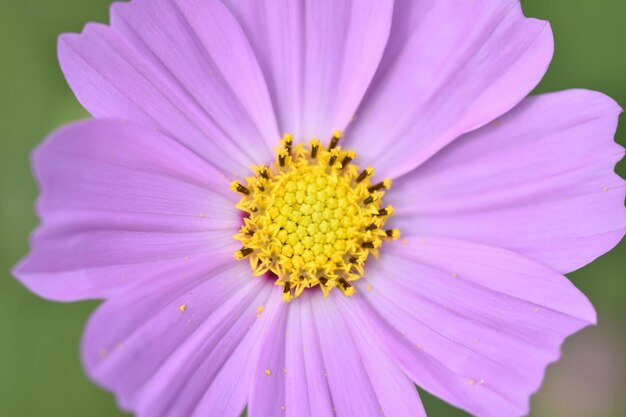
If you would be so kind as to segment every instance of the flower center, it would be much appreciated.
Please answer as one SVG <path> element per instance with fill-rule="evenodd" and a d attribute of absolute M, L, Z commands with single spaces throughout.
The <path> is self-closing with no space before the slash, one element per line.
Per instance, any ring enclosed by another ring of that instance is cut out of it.
<path fill-rule="evenodd" d="M 283 287 L 283 300 L 288 302 L 308 288 L 319 286 L 326 296 L 336 286 L 347 296 L 354 294 L 354 287 L 349 283 L 361 278 L 364 273 L 364 264 L 370 253 L 378 257 L 378 249 L 385 238 L 399 239 L 399 230 L 384 230 L 385 221 L 393 214 L 393 206 L 382 208 L 382 198 L 392 183 L 388 179 L 376 184 L 369 182 L 375 170 L 369 167 L 359 172 L 359 167 L 350 162 L 357 156 L 353 151 L 343 151 L 338 144 L 342 133 L 334 132 L 329 148 L 325 148 L 315 139 L 306 144 L 293 145 L 293 135 L 285 135 L 276 151 L 276 161 L 268 166 L 262 165 L 252 167 L 255 175 L 246 179 L 245 185 L 236 180 L 230 187 L 243 196 L 236 207 L 247 213 L 241 232 L 235 236 L 244 246 L 234 254 L 237 259 L 249 258 L 254 275 L 259 276 L 271 270 L 277 277 L 276 284 Z"/>

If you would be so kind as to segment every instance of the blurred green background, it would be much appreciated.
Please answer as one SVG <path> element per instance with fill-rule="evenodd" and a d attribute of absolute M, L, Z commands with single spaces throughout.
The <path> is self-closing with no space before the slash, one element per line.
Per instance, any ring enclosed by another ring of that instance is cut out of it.
<path fill-rule="evenodd" d="M 10 276 L 10 268 L 28 251 L 27 238 L 37 221 L 32 208 L 37 192 L 31 176 L 28 158 L 30 150 L 53 129 L 67 122 L 86 117 L 61 75 L 56 59 L 56 39 L 58 32 L 79 32 L 86 21 L 107 21 L 109 0 L 0 0 L 0 417 L 110 417 L 121 416 L 111 395 L 87 381 L 79 364 L 78 346 L 83 324 L 97 303 L 56 304 L 42 300 L 31 294 Z M 599 326 L 582 332 L 566 342 L 564 359 L 549 368 L 543 390 L 533 398 L 532 417 L 626 417 L 626 242 L 591 265 L 571 275 L 572 281 L 589 296 L 599 312 Z M 578 87 L 603 91 L 626 107 L 626 0 L 522 0 L 526 15 L 550 20 L 555 34 L 556 52 L 552 66 L 537 91 L 542 92 Z M 423 398 L 430 417 L 453 417 L 466 415 L 424 394 Z M 617 136 L 619 143 L 625 144 L 626 126 L 623 122 Z M 622 163 L 618 170 L 625 177 L 626 164 Z"/>

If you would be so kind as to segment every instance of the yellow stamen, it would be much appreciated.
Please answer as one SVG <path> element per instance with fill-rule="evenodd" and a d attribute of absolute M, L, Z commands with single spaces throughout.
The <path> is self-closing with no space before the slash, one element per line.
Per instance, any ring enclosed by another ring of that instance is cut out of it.
<path fill-rule="evenodd" d="M 370 181 L 375 169 L 368 167 L 362 171 L 351 162 L 357 155 L 352 151 L 345 151 L 337 144 L 343 135 L 334 131 L 330 145 L 326 150 L 316 138 L 309 143 L 294 145 L 293 136 L 286 133 L 276 151 L 276 163 L 252 167 L 255 176 L 247 178 L 245 184 L 235 181 L 230 188 L 242 195 L 237 207 L 248 214 L 236 238 L 243 246 L 234 254 L 237 259 L 248 258 L 255 276 L 262 275 L 269 271 L 277 276 L 276 284 L 283 287 L 282 298 L 286 303 L 301 295 L 305 289 L 319 286 L 326 297 L 333 288 L 338 288 L 347 296 L 354 295 L 355 287 L 350 283 L 363 277 L 364 264 L 370 253 L 377 256 L 384 239 L 399 239 L 401 233 L 397 229 L 384 230 L 385 221 L 393 214 L 393 207 L 382 208 L 382 199 L 392 183 L 388 179 L 373 185 Z M 263 310 L 256 312 L 259 317 Z"/>
<path fill-rule="evenodd" d="M 334 131 L 332 135 L 331 142 L 329 146 L 329 150 L 332 150 L 336 148 L 338 144 L 340 139 L 344 136 L 343 135 L 341 131 Z"/>

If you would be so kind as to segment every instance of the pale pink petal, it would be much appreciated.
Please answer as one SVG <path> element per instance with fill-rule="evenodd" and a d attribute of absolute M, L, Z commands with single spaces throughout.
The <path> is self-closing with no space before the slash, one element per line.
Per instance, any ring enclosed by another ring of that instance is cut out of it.
<path fill-rule="evenodd" d="M 245 171 L 250 164 L 268 161 L 271 156 L 271 146 L 279 137 L 268 91 L 254 54 L 237 22 L 219 0 L 135 0 L 128 3 L 115 3 L 112 8 L 111 26 L 88 24 L 81 35 L 69 34 L 61 36 L 59 43 L 59 59 L 65 76 L 80 101 L 95 117 L 131 120 L 168 133 L 228 175 Z"/>
<path fill-rule="evenodd" d="M 314 136 L 327 140 L 335 129 L 343 130 L 352 118 L 377 68 L 384 50 L 390 29 L 393 0 L 322 0 L 304 1 L 282 0 L 225 0 L 242 25 L 256 53 L 267 81 L 279 121 L 279 127 L 285 132 L 293 133 L 297 139 L 310 139 Z"/>
<path fill-rule="evenodd" d="M 613 100 L 602 94 L 583 90 L 572 90 L 528 98 L 518 107 L 495 122 L 461 138 L 425 164 L 395 184 L 389 198 L 396 208 L 395 225 L 406 233 L 458 238 L 508 248 L 564 272 L 569 272 L 585 265 L 614 247 L 626 233 L 626 210 L 624 206 L 626 183 L 614 171 L 615 164 L 624 156 L 624 149 L 613 141 L 620 109 Z"/>
<path fill-rule="evenodd" d="M 126 293 L 106 302 L 91 318 L 86 331 L 82 348 L 84 364 L 90 377 L 106 388 L 114 392 L 122 409 L 135 412 L 138 417 L 197 416 L 215 415 L 238 417 L 246 405 L 252 369 L 256 364 L 259 337 L 281 301 L 272 283 L 262 278 L 252 279 L 248 266 L 243 263 L 234 263 L 217 271 L 209 271 L 202 273 L 181 270 L 175 280 L 159 280 L 160 284 L 151 286 L 139 285 Z M 258 311 L 262 305 L 266 310 Z"/>
<path fill-rule="evenodd" d="M 438 397 L 479 417 L 516 417 L 528 414 L 530 396 L 539 389 L 547 365 L 560 357 L 560 345 L 566 337 L 595 322 L 595 311 L 585 296 L 562 275 L 546 267 L 506 250 L 459 241 L 439 238 L 409 236 L 405 242 L 393 242 L 381 255 L 381 260 L 368 266 L 366 281 L 360 284 L 354 300 L 355 315 L 370 326 L 379 341 L 402 369 L 420 386 Z"/>
<path fill-rule="evenodd" d="M 326 300 L 318 291 L 307 293 L 288 305 L 284 304 L 281 311 L 264 338 L 259 361 L 253 380 L 249 409 L 249 417 L 260 417 L 284 414 L 293 417 L 337 416 L 341 417 L 384 416 L 404 417 L 408 415 L 425 416 L 418 394 L 413 384 L 391 360 L 362 322 L 352 322 L 346 319 L 352 307 L 348 301 L 344 306 L 344 296 L 336 293 Z"/>
<path fill-rule="evenodd" d="M 553 38 L 548 22 L 525 18 L 518 0 L 459 1 L 455 0 L 397 0 L 388 47 L 369 91 L 356 115 L 356 121 L 347 136 L 347 145 L 355 149 L 361 160 L 372 165 L 385 176 L 396 177 L 404 174 L 423 162 L 460 135 L 484 125 L 513 107 L 530 92 L 544 75 L 553 54 Z"/>
<path fill-rule="evenodd" d="M 202 258 L 207 270 L 226 259 L 230 260 L 237 245 L 232 238 L 242 221 L 234 206 L 236 198 L 229 189 L 229 181 L 207 163 L 172 139 L 158 132 L 121 122 L 105 121 L 92 121 L 69 126 L 55 133 L 38 148 L 34 156 L 34 169 L 42 192 L 37 209 L 43 223 L 32 237 L 31 253 L 15 270 L 16 276 L 32 290 L 45 297 L 64 301 L 107 297 L 134 281 L 147 280 L 157 272 L 182 268 L 188 261 Z"/>

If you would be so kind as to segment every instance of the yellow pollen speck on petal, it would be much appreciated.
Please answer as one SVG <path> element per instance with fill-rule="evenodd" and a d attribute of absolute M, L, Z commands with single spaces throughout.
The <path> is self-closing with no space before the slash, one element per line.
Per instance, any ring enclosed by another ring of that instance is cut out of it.
<path fill-rule="evenodd" d="M 451 277 L 455 279 L 459 277 L 460 276 L 456 273 L 451 273 Z"/>
<path fill-rule="evenodd" d="M 603 189 L 604 192 L 608 192 L 609 190 L 609 189 L 606 185 Z"/>
<path fill-rule="evenodd" d="M 265 309 L 265 306 L 263 305 L 261 305 L 257 308 L 256 313 L 256 317 L 259 318 L 260 318 Z"/>
<path fill-rule="evenodd" d="M 284 368 L 282 369 L 283 373 L 287 374 L 288 373 L 288 369 L 286 368 Z"/>
<path fill-rule="evenodd" d="M 373 290 L 373 285 L 371 284 L 367 284 L 366 289 L 369 293 L 370 292 Z"/>
<path fill-rule="evenodd" d="M 476 383 L 477 382 L 473 379 L 470 379 L 469 383 L 472 385 L 475 385 Z"/>
<path fill-rule="evenodd" d="M 201 219 L 204 218 L 205 218 L 205 214 L 204 213 L 200 213 L 199 216 Z"/>
<path fill-rule="evenodd" d="M 187 307 L 187 305 L 186 304 L 182 304 L 179 306 L 179 310 L 184 313 L 186 311 Z"/>
<path fill-rule="evenodd" d="M 276 150 L 274 163 L 251 167 L 253 175 L 244 180 L 231 182 L 231 189 L 242 196 L 236 207 L 246 213 L 242 227 L 234 237 L 241 245 L 234 255 L 236 259 L 249 261 L 254 276 L 263 276 L 271 272 L 278 286 L 282 286 L 282 300 L 287 303 L 299 297 L 305 290 L 318 287 L 326 298 L 333 289 L 338 289 L 346 296 L 351 297 L 357 290 L 353 282 L 363 277 L 366 261 L 370 255 L 377 257 L 384 242 L 400 238 L 400 230 L 383 227 L 394 212 L 393 206 L 383 206 L 383 198 L 393 183 L 388 179 L 373 183 L 374 170 L 371 166 L 363 169 L 351 162 L 357 157 L 354 151 L 342 149 L 339 143 L 344 134 L 334 131 L 327 148 L 317 139 L 304 143 L 296 143 L 292 134 L 285 134 Z"/>
<path fill-rule="evenodd" d="M 271 371 L 270 369 L 266 369 L 264 372 L 266 376 L 271 376 Z"/>
<path fill-rule="evenodd" d="M 286 407 L 283 405 L 281 405 L 281 411 L 285 411 Z"/>

